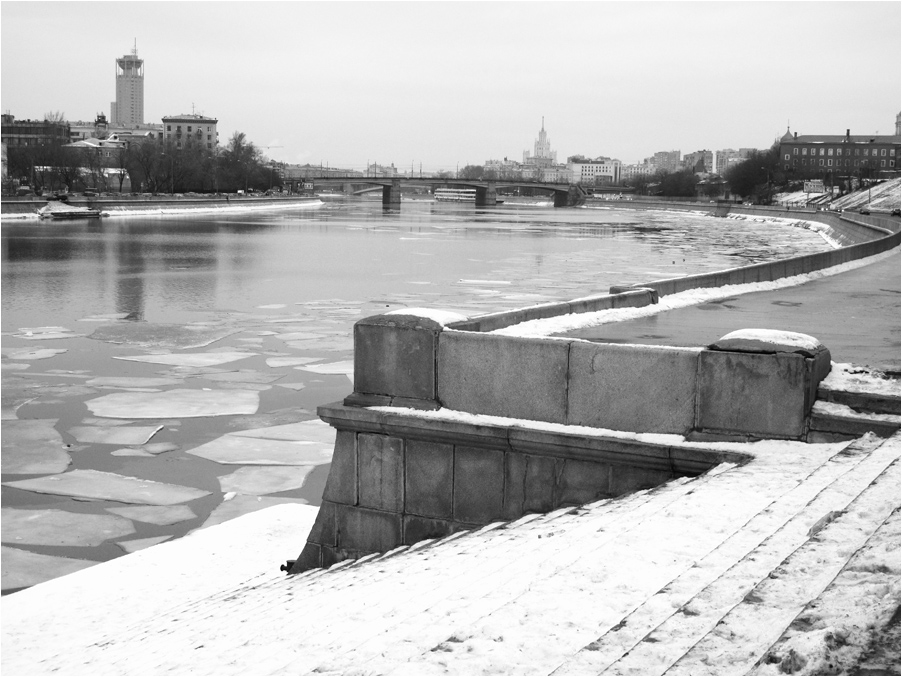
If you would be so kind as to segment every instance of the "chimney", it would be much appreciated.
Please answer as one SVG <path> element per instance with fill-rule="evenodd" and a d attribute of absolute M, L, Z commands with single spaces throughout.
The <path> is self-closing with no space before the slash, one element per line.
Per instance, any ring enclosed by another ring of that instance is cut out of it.
<path fill-rule="evenodd" d="M 797 140 L 798 133 L 796 131 L 794 134 L 794 140 Z"/>

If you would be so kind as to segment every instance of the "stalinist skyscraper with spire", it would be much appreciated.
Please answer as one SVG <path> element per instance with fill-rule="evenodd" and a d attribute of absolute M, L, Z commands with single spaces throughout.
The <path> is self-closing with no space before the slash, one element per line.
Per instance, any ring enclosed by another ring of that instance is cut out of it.
<path fill-rule="evenodd" d="M 542 166 L 549 166 L 556 163 L 556 152 L 551 151 L 550 142 L 544 129 L 544 117 L 542 117 L 542 126 L 534 145 L 534 152 L 532 156 L 529 155 L 529 151 L 524 151 L 523 156 L 524 163 Z"/>
<path fill-rule="evenodd" d="M 111 124 L 115 126 L 123 126 L 142 125 L 144 113 L 144 73 L 143 60 L 138 58 L 136 44 L 131 53 L 116 59 L 116 100 L 111 103 Z"/>

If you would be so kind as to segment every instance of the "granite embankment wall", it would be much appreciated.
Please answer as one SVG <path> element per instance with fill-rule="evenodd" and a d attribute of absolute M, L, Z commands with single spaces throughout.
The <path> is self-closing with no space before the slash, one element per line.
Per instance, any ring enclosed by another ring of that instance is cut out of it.
<path fill-rule="evenodd" d="M 251 206 L 280 205 L 288 203 L 301 203 L 316 202 L 317 198 L 293 196 L 248 196 L 224 195 L 208 196 L 168 195 L 144 196 L 118 195 L 114 197 L 107 196 L 93 197 L 76 196 L 69 199 L 68 204 L 112 213 L 161 209 L 168 210 L 222 208 L 240 206 Z M 2 214 L 17 215 L 35 214 L 48 204 L 48 200 L 38 197 L 3 197 L 0 207 Z"/>
<path fill-rule="evenodd" d="M 791 344 L 762 346 L 736 339 L 701 348 L 591 343 L 574 339 L 510 337 L 487 332 L 520 322 L 563 314 L 653 304 L 659 296 L 686 289 L 767 280 L 804 273 L 885 251 L 899 245 L 899 235 L 828 214 L 817 219 L 852 245 L 828 252 L 708 274 L 639 284 L 604 295 L 480 316 L 446 324 L 438 315 L 391 314 L 363 319 L 355 325 L 354 392 L 342 402 L 320 407 L 317 414 L 337 429 L 335 452 L 317 520 L 291 573 L 452 534 L 458 531 L 656 486 L 674 477 L 696 475 L 724 461 L 743 462 L 743 458 L 696 445 L 690 440 L 808 439 L 816 388 L 830 369 L 830 353 L 822 346 L 801 350 Z M 678 435 L 689 441 L 678 443 L 635 433 Z"/>

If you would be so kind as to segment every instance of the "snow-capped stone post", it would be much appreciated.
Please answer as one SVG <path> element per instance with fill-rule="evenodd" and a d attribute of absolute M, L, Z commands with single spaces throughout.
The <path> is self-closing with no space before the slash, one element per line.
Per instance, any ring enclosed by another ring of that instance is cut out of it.
<path fill-rule="evenodd" d="M 710 433 L 717 437 L 743 437 L 805 439 L 807 433 L 808 417 L 816 397 L 818 384 L 831 370 L 830 352 L 816 338 L 799 333 L 762 329 L 743 329 L 727 334 L 700 353 L 699 360 L 696 430 L 698 438 Z"/>

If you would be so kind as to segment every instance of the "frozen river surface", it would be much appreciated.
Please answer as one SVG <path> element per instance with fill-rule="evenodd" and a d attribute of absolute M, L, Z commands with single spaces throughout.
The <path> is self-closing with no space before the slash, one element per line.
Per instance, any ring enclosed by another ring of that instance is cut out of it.
<path fill-rule="evenodd" d="M 606 292 L 609 286 L 702 272 L 828 249 L 820 235 L 784 223 L 719 219 L 694 214 L 592 208 L 554 209 L 542 204 L 509 203 L 492 209 L 432 202 L 404 202 L 401 212 L 385 212 L 374 200 L 333 201 L 316 208 L 193 216 L 113 217 L 97 222 L 4 221 L 2 227 L 2 490 L 3 590 L 9 592 L 283 501 L 320 503 L 335 433 L 315 417 L 316 406 L 344 398 L 351 390 L 353 323 L 360 318 L 406 307 L 432 307 L 471 315 Z"/>

